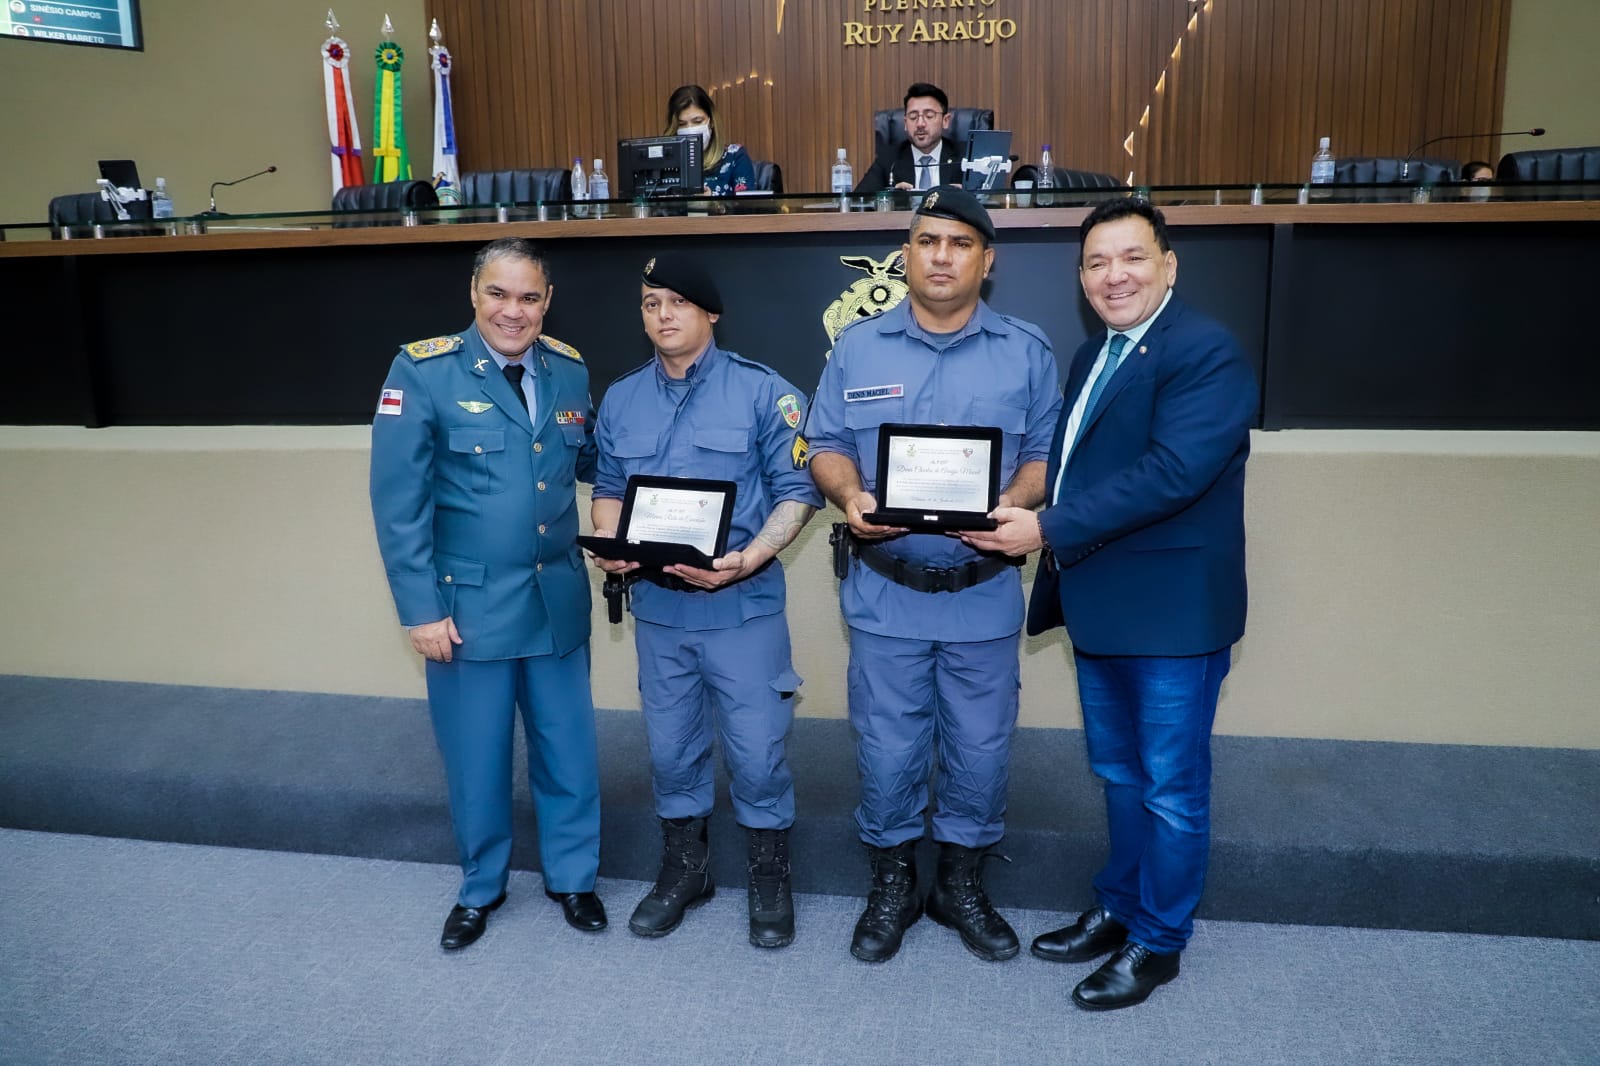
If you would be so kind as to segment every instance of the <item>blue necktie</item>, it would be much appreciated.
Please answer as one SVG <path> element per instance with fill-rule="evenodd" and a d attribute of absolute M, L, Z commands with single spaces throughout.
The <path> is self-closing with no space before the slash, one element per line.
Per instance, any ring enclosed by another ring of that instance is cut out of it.
<path fill-rule="evenodd" d="M 931 171 L 931 167 L 933 163 L 933 156 L 925 154 L 921 156 L 917 164 L 918 171 L 917 189 L 922 190 L 929 189 L 933 186 Z"/>
<path fill-rule="evenodd" d="M 1121 354 L 1129 342 L 1128 336 L 1121 333 L 1114 333 L 1111 338 L 1107 357 L 1092 387 L 1073 441 L 1074 449 L 1081 438 L 1104 391 L 1119 365 Z"/>

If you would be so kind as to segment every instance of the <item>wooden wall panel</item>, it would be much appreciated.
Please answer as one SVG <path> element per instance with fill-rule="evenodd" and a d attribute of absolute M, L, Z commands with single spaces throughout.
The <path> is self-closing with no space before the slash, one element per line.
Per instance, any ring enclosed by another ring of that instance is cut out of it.
<path fill-rule="evenodd" d="M 993 105 L 1000 126 L 1015 132 L 1014 151 L 1030 162 L 1048 140 L 1061 164 L 1133 177 L 1137 185 L 1303 181 L 1318 136 L 1330 135 L 1336 155 L 1400 155 L 1430 135 L 1496 129 L 1500 116 L 1511 0 L 973 0 L 973 8 L 920 9 L 867 12 L 862 0 L 438 0 L 436 14 L 455 57 L 457 124 L 463 170 L 569 165 L 575 156 L 613 158 L 618 137 L 659 134 L 666 95 L 679 84 L 698 81 L 714 94 L 724 134 L 782 165 L 790 192 L 825 189 L 834 148 L 846 146 L 858 173 L 871 162 L 871 112 L 898 103 L 907 83 L 930 79 L 945 88 L 955 105 Z M 843 23 L 904 23 L 903 40 L 914 19 L 979 19 L 1015 19 L 1017 35 L 993 44 L 942 42 L 845 47 Z M 1445 146 L 1440 155 L 1498 159 L 1500 145 L 1481 139 Z"/>

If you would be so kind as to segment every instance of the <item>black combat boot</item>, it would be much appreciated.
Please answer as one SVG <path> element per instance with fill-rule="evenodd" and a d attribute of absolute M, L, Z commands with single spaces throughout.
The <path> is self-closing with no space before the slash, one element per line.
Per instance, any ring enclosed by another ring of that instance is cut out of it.
<path fill-rule="evenodd" d="M 915 851 L 916 843 L 913 839 L 891 848 L 867 847 L 873 875 L 873 885 L 864 911 L 856 924 L 850 950 L 853 956 L 865 962 L 884 962 L 893 957 L 900 948 L 904 932 L 917 921 L 923 910 L 918 896 Z"/>
<path fill-rule="evenodd" d="M 983 960 L 996 961 L 1010 959 L 1018 954 L 1019 942 L 1014 930 L 994 908 L 984 891 L 981 879 L 981 862 L 989 853 L 987 848 L 969 848 L 941 841 L 936 883 L 927 900 L 927 914 L 936 922 L 957 931 L 969 951 Z"/>
<path fill-rule="evenodd" d="M 795 921 L 791 890 L 788 829 L 747 829 L 748 839 L 749 907 L 749 940 L 755 946 L 765 948 L 781 948 L 793 942 L 795 935 Z"/>
<path fill-rule="evenodd" d="M 714 896 L 714 886 L 707 869 L 709 854 L 706 819 L 702 818 L 661 819 L 664 842 L 662 864 L 654 888 L 636 907 L 629 921 L 629 929 L 637 935 L 651 938 L 665 936 L 679 925 L 686 910 L 699 905 Z"/>

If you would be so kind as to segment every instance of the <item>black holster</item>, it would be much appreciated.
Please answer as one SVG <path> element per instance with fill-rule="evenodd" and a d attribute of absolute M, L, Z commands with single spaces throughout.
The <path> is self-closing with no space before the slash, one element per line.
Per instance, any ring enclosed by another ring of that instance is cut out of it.
<path fill-rule="evenodd" d="M 618 573 L 608 573 L 605 578 L 602 591 L 607 603 L 607 617 L 610 624 L 621 624 L 623 617 L 625 604 L 629 598 L 629 590 L 634 578 Z"/>
<path fill-rule="evenodd" d="M 837 579 L 842 581 L 847 577 L 851 559 L 855 549 L 855 539 L 847 523 L 832 523 L 829 539 L 829 543 L 832 548 L 833 571 Z"/>

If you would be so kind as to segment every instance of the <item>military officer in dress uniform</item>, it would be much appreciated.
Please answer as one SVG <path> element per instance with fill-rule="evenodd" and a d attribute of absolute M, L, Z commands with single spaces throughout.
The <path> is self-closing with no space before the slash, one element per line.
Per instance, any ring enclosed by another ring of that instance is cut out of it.
<path fill-rule="evenodd" d="M 606 927 L 605 911 L 594 891 L 600 842 L 597 749 L 589 680 L 590 589 L 577 538 L 575 479 L 592 480 L 595 454 L 587 369 L 576 350 L 540 332 L 553 292 L 548 267 L 536 245 L 509 237 L 482 247 L 474 263 L 469 292 L 476 320 L 462 332 L 405 345 L 391 367 L 374 420 L 370 487 L 377 537 L 400 620 L 425 664 L 431 719 L 447 773 L 452 820 L 463 873 L 459 896 L 444 925 L 441 947 L 459 950 L 482 936 L 489 914 L 504 901 L 512 842 L 512 743 L 515 709 L 522 710 L 546 895 L 560 903 L 569 925 L 593 932 Z"/>
<path fill-rule="evenodd" d="M 924 907 L 916 891 L 915 843 L 923 836 L 930 768 L 937 750 L 941 795 L 931 824 L 940 848 L 937 876 L 925 907 L 931 918 L 956 930 L 969 950 L 987 960 L 1010 959 L 1020 948 L 1014 931 L 988 900 L 981 883 L 980 860 L 1003 835 L 1011 735 L 1018 712 L 1019 636 L 1025 614 L 1017 561 L 998 553 L 980 553 L 954 537 L 876 525 L 862 516 L 876 512 L 878 434 L 881 423 L 980 425 L 1003 431 L 1000 504 L 1029 508 L 1043 500 L 1045 465 L 1060 399 L 1057 370 L 1049 342 L 1037 326 L 994 312 L 979 296 L 994 259 L 992 221 L 972 194 L 951 186 L 928 193 L 914 215 L 904 253 L 909 294 L 898 306 L 846 328 L 821 376 L 805 430 L 812 474 L 823 493 L 846 514 L 851 557 L 841 583 L 841 609 L 850 632 L 849 713 L 857 734 L 862 797 L 855 816 L 873 868 L 873 886 L 850 947 L 855 957 L 875 963 L 892 957 Z"/>
<path fill-rule="evenodd" d="M 598 535 L 615 536 L 630 475 L 652 475 L 733 481 L 737 489 L 727 551 L 708 570 L 682 564 L 640 569 L 640 564 L 596 559 L 611 573 L 636 572 L 641 579 L 632 590 L 642 703 L 651 754 L 656 810 L 663 826 L 664 852 L 658 880 L 630 918 L 630 930 L 645 937 L 665 936 L 678 926 L 686 910 L 711 897 L 707 819 L 713 810 L 712 729 L 721 739 L 736 819 L 747 830 L 749 938 L 757 947 L 780 948 L 794 939 L 788 834 L 795 817 L 794 787 L 784 749 L 799 679 L 792 668 L 782 565 L 776 559 L 822 502 L 820 494 L 794 458 L 803 411 L 798 390 L 769 368 L 716 346 L 712 330 L 724 307 L 714 282 L 696 260 L 666 253 L 645 264 L 640 295 L 644 327 L 655 348 L 654 358 L 610 386 L 601 405 L 597 433 L 599 458 L 591 516 Z"/>

